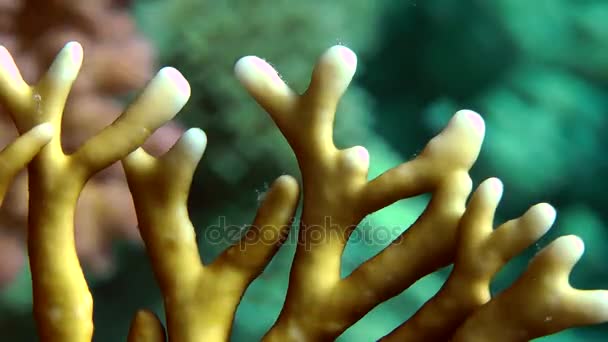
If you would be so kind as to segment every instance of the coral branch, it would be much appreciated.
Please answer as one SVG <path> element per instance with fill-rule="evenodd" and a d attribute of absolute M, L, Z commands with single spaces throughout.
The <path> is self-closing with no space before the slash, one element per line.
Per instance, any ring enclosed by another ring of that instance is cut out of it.
<path fill-rule="evenodd" d="M 190 88 L 188 83 L 176 69 L 167 67 L 160 70 L 155 77 L 144 90 L 116 121 L 83 144 L 83 146 L 73 154 L 73 159 L 94 172 L 108 166 L 124 156 L 124 151 L 131 151 L 142 144 L 152 133 L 174 117 L 177 112 L 185 105 L 190 95 Z M 118 141 L 115 137 L 121 137 Z"/>
<path fill-rule="evenodd" d="M 603 323 L 608 322 L 608 290 L 580 290 L 572 288 L 568 281 L 570 272 L 583 253 L 584 247 L 582 240 L 575 236 L 564 236 L 557 239 L 538 253 L 531 262 L 527 270 L 514 284 L 471 315 L 458 330 L 452 340 L 457 341 L 526 341 L 558 332 L 571 327 Z"/>
<path fill-rule="evenodd" d="M 157 316 L 152 312 L 145 310 L 139 310 L 133 320 L 132 324 L 130 328 L 127 341 L 130 342 L 166 342 L 165 330 Z"/>
<path fill-rule="evenodd" d="M 227 250 L 211 264 L 203 266 L 200 260 L 193 227 L 187 215 L 187 197 L 193 174 L 206 146 L 206 138 L 203 132 L 197 129 L 189 129 L 169 152 L 158 158 L 151 157 L 142 149 L 137 150 L 124 159 L 123 163 L 138 215 L 139 227 L 158 282 L 164 298 L 168 336 L 171 341 L 228 341 L 235 310 L 246 288 L 263 270 L 287 235 L 298 199 L 298 186 L 294 179 L 285 175 L 276 180 L 265 197 L 252 226 L 239 243 Z M 134 324 L 143 319 L 138 316 Z"/>
<path fill-rule="evenodd" d="M 41 148 L 49 142 L 53 136 L 53 127 L 48 123 L 43 123 L 33 128 L 19 137 L 0 152 L 0 204 L 2 204 L 7 189 L 10 183 L 20 170 L 24 168 L 35 156 L 39 152 Z"/>
<path fill-rule="evenodd" d="M 155 65 L 154 51 L 148 40 L 139 33 L 128 1 L 116 0 L 90 1 L 68 1 L 0 0 L 0 41 L 12 54 L 24 80 L 31 84 L 39 80 L 52 62 L 57 52 L 69 41 L 78 41 L 87 53 L 71 91 L 62 114 L 61 143 L 65 153 L 72 153 L 83 143 L 115 120 L 122 112 L 124 98 L 135 93 L 154 75 Z M 77 252 L 84 270 L 94 276 L 107 278 L 116 267 L 112 252 L 112 244 L 117 239 L 139 244 L 141 239 L 136 227 L 136 218 L 130 194 L 120 165 L 116 163 L 109 168 L 93 176 L 86 184 L 79 199 L 75 220 Z M 27 171 L 23 170 L 14 180 L 8 190 L 4 205 L 0 210 L 0 238 L 10 237 L 21 245 L 12 258 L 7 250 L 2 254 L 15 260 L 20 259 L 26 236 L 28 209 Z M 146 148 L 153 153 L 161 153 L 167 150 L 182 133 L 181 127 L 174 123 L 157 130 L 146 143 Z M 17 132 L 5 108 L 0 108 L 0 143 L 2 147 L 17 136 Z M 0 288 L 9 285 L 9 281 L 17 275 L 21 265 L 17 265 L 10 273 L 0 269 Z"/>
<path fill-rule="evenodd" d="M 430 300 L 408 321 L 383 339 L 389 341 L 448 340 L 472 312 L 490 300 L 490 282 L 498 271 L 513 257 L 535 242 L 549 229 L 555 218 L 555 210 L 547 204 L 540 204 L 533 207 L 521 217 L 507 222 L 493 230 L 493 221 L 495 212 L 502 194 L 502 184 L 498 179 L 492 178 L 482 183 L 473 195 L 459 224 L 456 256 L 452 273 L 440 291 Z"/>
<path fill-rule="evenodd" d="M 357 60 L 353 52 L 343 46 L 335 46 L 328 50 L 320 59 L 314 69 L 310 85 L 304 94 L 298 95 L 291 91 L 266 62 L 254 56 L 245 57 L 236 64 L 235 73 L 250 93 L 269 113 L 295 152 L 303 178 L 304 205 L 299 233 L 299 242 L 290 277 L 290 284 L 285 305 L 277 321 L 265 338 L 269 340 L 325 340 L 335 338 L 375 306 L 402 291 L 421 277 L 452 261 L 457 222 L 464 211 L 465 202 L 471 186 L 467 172 L 477 157 L 484 134 L 483 120 L 476 113 L 465 111 L 458 112 L 445 130 L 429 143 L 419 157 L 392 170 L 368 183 L 367 176 L 370 158 L 366 149 L 360 146 L 339 150 L 333 143 L 333 125 L 336 107 L 354 74 Z M 381 254 L 363 265 L 344 281 L 340 279 L 341 257 L 350 233 L 365 216 L 397 200 L 427 192 L 433 193 L 433 199 L 426 211 L 414 226 Z M 401 260 L 408 260 L 409 266 L 404 267 Z M 411 245 L 420 246 L 412 250 Z"/>
<path fill-rule="evenodd" d="M 28 250 L 32 275 L 34 302 L 34 312 L 40 338 L 46 341 L 90 341 L 93 333 L 92 312 L 92 299 L 77 257 L 74 238 L 74 217 L 77 200 L 82 189 L 89 177 L 136 149 L 156 129 L 174 116 L 188 98 L 190 89 L 184 89 L 185 80 L 176 72 L 162 72 L 151 82 L 150 86 L 116 125 L 111 126 L 92 139 L 73 155 L 64 155 L 59 135 L 65 102 L 83 59 L 82 46 L 72 41 L 63 48 L 39 83 L 31 87 L 23 81 L 11 57 L 5 49 L 0 50 L 0 60 L 2 64 L 0 71 L 0 89 L 5 103 L 19 131 L 23 133 L 35 126 L 47 122 L 51 124 L 54 136 L 29 165 L 29 192 Z"/>

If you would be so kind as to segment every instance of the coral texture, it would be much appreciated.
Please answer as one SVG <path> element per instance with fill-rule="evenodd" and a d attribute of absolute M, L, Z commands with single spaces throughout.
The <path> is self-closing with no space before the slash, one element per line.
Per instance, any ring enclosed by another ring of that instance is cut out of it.
<path fill-rule="evenodd" d="M 418 156 L 368 181 L 368 172 L 372 157 L 362 145 L 339 150 L 333 142 L 334 113 L 356 70 L 357 58 L 350 49 L 335 45 L 322 55 L 315 66 L 309 87 L 300 95 L 288 87 L 269 64 L 256 56 L 243 57 L 235 65 L 236 76 L 256 101 L 268 112 L 294 151 L 302 176 L 302 211 L 298 233 L 298 241 L 283 310 L 264 339 L 268 341 L 332 341 L 376 306 L 403 291 L 416 281 L 444 266 L 454 264 L 445 286 L 410 319 L 385 336 L 384 340 L 524 341 L 572 327 L 608 321 L 608 293 L 603 290 L 579 290 L 571 287 L 567 277 L 585 249 L 577 236 L 560 237 L 538 253 L 518 280 L 494 297 L 488 288 L 492 279 L 505 263 L 539 238 L 552 226 L 556 211 L 547 203 L 536 204 L 520 217 L 493 228 L 493 217 L 503 190 L 499 179 L 486 179 L 473 193 L 469 171 L 479 154 L 486 129 L 482 117 L 470 110 L 457 111 L 443 131 L 431 140 Z M 174 117 L 190 97 L 189 84 L 177 70 L 164 67 L 120 117 L 68 154 L 62 150 L 59 132 L 66 100 L 83 61 L 82 47 L 73 41 L 64 47 L 40 81 L 31 86 L 24 81 L 8 50 L 0 47 L 0 98 L 8 109 L 21 135 L 0 154 L 0 159 L 6 166 L 0 184 L 8 184 L 18 170 L 29 162 L 29 203 L 28 246 L 34 291 L 34 313 L 40 338 L 44 341 L 90 341 L 93 335 L 92 298 L 77 257 L 74 236 L 74 216 L 77 200 L 88 178 L 122 159 L 135 205 L 140 231 L 164 300 L 167 330 L 153 313 L 143 310 L 136 314 L 129 333 L 129 341 L 223 341 L 229 339 L 235 309 L 248 286 L 262 271 L 287 236 L 299 197 L 299 184 L 290 176 L 280 176 L 264 196 L 252 225 L 241 240 L 210 264 L 202 265 L 186 203 L 193 174 L 207 144 L 205 133 L 198 129 L 188 130 L 167 153 L 155 158 L 139 147 L 152 133 Z M 428 193 L 432 198 L 420 218 L 384 250 L 345 277 L 341 276 L 341 258 L 349 236 L 364 217 L 398 200 Z"/>

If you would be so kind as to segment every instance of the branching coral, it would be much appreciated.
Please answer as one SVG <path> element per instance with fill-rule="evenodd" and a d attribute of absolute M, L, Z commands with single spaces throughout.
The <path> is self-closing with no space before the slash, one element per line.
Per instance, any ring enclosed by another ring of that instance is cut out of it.
<path fill-rule="evenodd" d="M 298 187 L 296 181 L 288 176 L 282 176 L 274 183 L 266 194 L 250 230 L 246 233 L 241 242 L 228 249 L 212 264 L 203 266 L 200 261 L 193 228 L 187 217 L 186 201 L 192 175 L 205 147 L 205 137 L 200 130 L 192 129 L 184 134 L 175 146 L 161 158 L 155 159 L 139 149 L 124 160 L 130 187 L 134 197 L 143 238 L 164 298 L 169 336 L 174 341 L 220 341 L 228 339 L 235 310 L 246 288 L 262 271 L 287 235 L 298 199 Z M 130 334 L 130 341 L 139 341 L 149 328 L 139 323 L 147 313 L 139 312 Z M 160 190 L 151 195 L 148 189 L 155 184 Z M 159 212 L 159 206 L 168 209 Z"/>
<path fill-rule="evenodd" d="M 74 236 L 74 215 L 78 197 L 86 182 L 92 175 L 118 161 L 143 143 L 153 131 L 168 121 L 185 104 L 190 92 L 188 84 L 175 69 L 164 68 L 119 119 L 87 141 L 72 154 L 63 153 L 59 135 L 63 111 L 68 94 L 82 63 L 82 47 L 75 42 L 65 46 L 42 79 L 35 86 L 29 86 L 23 79 L 7 50 L 0 46 L 0 59 L 3 68 L 0 77 L 0 94 L 18 130 L 23 133 L 40 124 L 51 125 L 55 134 L 28 167 L 29 177 L 29 193 L 28 248 L 32 273 L 34 311 L 41 339 L 47 341 L 84 341 L 92 339 L 92 299 L 77 257 Z"/>
<path fill-rule="evenodd" d="M 67 100 L 61 128 L 62 144 L 66 151 L 72 152 L 84 141 L 113 121 L 121 112 L 121 98 L 145 84 L 153 72 L 155 57 L 147 40 L 138 33 L 125 5 L 114 0 L 102 1 L 66 1 L 13 0 L 0 2 L 0 42 L 14 54 L 16 62 L 25 80 L 32 83 L 40 78 L 58 51 L 69 40 L 79 40 L 87 52 L 87 58 Z M 140 241 L 136 226 L 136 219 L 124 175 L 118 164 L 95 176 L 87 185 L 79 201 L 76 220 L 77 232 L 76 238 L 79 255 L 87 270 L 99 275 L 107 275 L 114 268 L 111 253 L 111 242 L 118 237 L 132 241 Z M 5 259 L 15 260 L 14 266 L 4 272 L 0 268 L 0 286 L 9 281 L 21 266 L 19 262 L 27 223 L 27 174 L 23 172 L 17 176 L 7 194 L 4 206 L 0 212 L 0 237 L 11 244 L 12 248 L 2 249 L 0 253 Z M 168 125 L 145 145 L 154 153 L 164 152 L 181 133 L 181 129 L 175 125 Z M 15 137 L 17 133 L 7 113 L 0 107 L 0 143 L 5 143 Z"/>
<path fill-rule="evenodd" d="M 174 66 L 187 75 L 192 87 L 197 90 L 180 115 L 180 121 L 204 128 L 212 142 L 206 149 L 205 158 L 214 162 L 201 163 L 196 173 L 206 175 L 195 179 L 195 186 L 207 191 L 196 191 L 190 202 L 208 210 L 197 210 L 194 217 L 202 231 L 198 234 L 203 260 L 212 260 L 232 242 L 225 239 L 211 243 L 203 237 L 248 222 L 251 208 L 256 206 L 256 193 L 264 191 L 268 183 L 268 175 L 286 173 L 298 176 L 297 164 L 292 152 L 271 120 L 242 89 L 236 79 L 228 72 L 236 60 L 245 54 L 255 53 L 272 63 L 292 88 L 300 91 L 306 88 L 312 67 L 309 61 L 313 60 L 329 46 L 341 42 L 356 50 L 360 56 L 371 56 L 379 39 L 383 15 L 392 6 L 386 1 L 351 0 L 347 2 L 316 0 L 295 2 L 290 0 L 241 1 L 237 0 L 215 1 L 184 0 L 176 1 L 147 1 L 135 1 L 135 12 L 140 27 L 158 47 L 161 62 Z M 369 173 L 375 175 L 389 165 L 397 164 L 402 158 L 376 131 L 375 104 L 365 89 L 354 81 L 340 101 L 334 131 L 337 146 L 364 145 L 377 159 Z M 292 238 L 281 250 L 282 256 L 275 260 L 242 300 L 235 322 L 234 338 L 259 338 L 273 321 L 282 304 L 288 274 L 290 255 L 296 250 Z M 409 212 L 397 209 L 399 221 L 386 210 L 371 218 L 373 225 L 393 226 L 415 219 L 419 206 L 405 205 Z M 347 269 L 358 264 L 366 257 L 357 251 L 370 251 L 364 243 L 351 243 L 344 257 Z M 424 198 L 413 199 L 423 207 Z M 253 316 L 259 324 L 247 324 Z M 409 141 L 401 141 L 406 145 L 414 147 Z"/>
<path fill-rule="evenodd" d="M 416 158 L 391 169 L 369 181 L 368 172 L 371 157 L 363 146 L 339 149 L 333 143 L 333 126 L 336 107 L 355 72 L 357 61 L 353 51 L 338 45 L 325 52 L 315 66 L 309 87 L 301 96 L 288 87 L 268 63 L 254 55 L 240 59 L 235 66 L 236 75 L 256 101 L 269 113 L 295 153 L 303 180 L 303 207 L 298 234 L 298 243 L 283 311 L 264 339 L 268 341 L 302 341 L 333 340 L 377 305 L 402 292 L 420 278 L 452 263 L 454 268 L 444 287 L 411 318 L 386 336 L 385 340 L 523 341 L 574 326 L 608 321 L 608 294 L 604 290 L 586 291 L 573 289 L 568 282 L 568 274 L 583 252 L 582 240 L 574 236 L 561 237 L 541 251 L 532 261 L 527 271 L 508 289 L 492 298 L 489 288 L 490 281 L 506 262 L 544 234 L 554 222 L 555 211 L 549 204 L 538 204 L 520 217 L 493 229 L 493 217 L 503 190 L 500 181 L 492 178 L 482 183 L 466 203 L 473 184 L 468 173 L 478 155 L 485 132 L 483 119 L 473 111 L 459 110 L 440 134 L 433 138 Z M 187 213 L 186 201 L 193 173 L 206 145 L 206 137 L 198 128 L 187 131 L 169 152 L 156 159 L 139 147 L 151 133 L 166 122 L 186 103 L 190 90 L 187 81 L 173 68 L 163 68 L 121 117 L 70 154 L 63 153 L 58 134 L 64 104 L 83 57 L 79 44 L 70 43 L 63 49 L 40 82 L 30 87 L 24 82 L 6 49 L 0 49 L 0 93 L 22 135 L 6 152 L 7 158 L 14 148 L 28 143 L 29 152 L 14 161 L 3 183 L 39 149 L 29 166 L 30 212 L 28 243 L 34 288 L 34 313 L 42 341 L 88 341 L 92 339 L 91 298 L 75 252 L 73 217 L 78 196 L 87 178 L 121 158 L 136 207 L 140 230 L 164 299 L 169 341 L 223 341 L 229 338 L 234 312 L 246 288 L 260 274 L 286 236 L 299 195 L 297 182 L 289 176 L 281 176 L 265 195 L 255 220 L 244 238 L 208 266 L 201 263 L 193 229 Z M 431 202 L 417 221 L 388 247 L 346 276 L 341 278 L 341 257 L 349 236 L 364 217 L 396 201 L 425 193 L 432 195 Z M 148 311 L 140 311 L 133 320 L 129 341 L 165 341 L 163 323 Z"/>
<path fill-rule="evenodd" d="M 365 181 L 370 156 L 361 146 L 339 151 L 333 145 L 331 133 L 334 109 L 354 72 L 356 61 L 353 53 L 341 46 L 329 50 L 318 63 L 307 91 L 301 96 L 294 95 L 267 63 L 257 57 L 248 57 L 237 64 L 237 74 L 250 92 L 271 115 L 294 149 L 303 175 L 304 203 L 298 248 L 292 269 L 286 303 L 278 320 L 267 336 L 267 340 L 332 340 L 376 305 L 404 290 L 417 280 L 443 266 L 454 262 L 454 271 L 443 289 L 410 320 L 386 338 L 401 340 L 470 339 L 519 341 L 550 334 L 571 326 L 602 322 L 608 319 L 608 293 L 601 291 L 580 292 L 568 286 L 568 273 L 583 252 L 582 242 L 577 237 L 563 237 L 539 253 L 525 274 L 510 288 L 494 299 L 490 298 L 489 283 L 495 274 L 510 258 L 538 239 L 551 226 L 555 214 L 553 208 L 546 204 L 537 205 L 519 219 L 509 222 L 492 232 L 492 219 L 501 191 L 501 184 L 495 179 L 484 182 L 473 196 L 465 213 L 464 205 L 471 186 L 467 173 L 477 156 L 483 134 L 483 122 L 477 114 L 467 111 L 458 112 L 444 131 L 432 140 L 417 158 L 385 173 L 370 182 Z M 399 199 L 416 195 L 425 192 L 433 192 L 433 199 L 419 220 L 383 252 L 365 263 L 344 279 L 339 279 L 340 258 L 348 235 L 364 216 Z"/>

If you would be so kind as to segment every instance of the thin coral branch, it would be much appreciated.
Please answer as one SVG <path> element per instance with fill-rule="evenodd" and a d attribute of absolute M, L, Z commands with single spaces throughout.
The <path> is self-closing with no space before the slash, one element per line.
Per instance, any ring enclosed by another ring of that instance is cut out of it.
<path fill-rule="evenodd" d="M 527 341 L 538 337 L 545 336 L 573 327 L 603 323 L 608 322 L 608 290 L 580 290 L 571 287 L 568 279 L 571 271 L 584 252 L 584 245 L 581 239 L 572 235 L 558 238 L 538 253 L 530 263 L 529 267 L 515 283 L 472 314 L 456 332 L 453 341 Z"/>
<path fill-rule="evenodd" d="M 459 224 L 457 242 L 457 248 L 453 271 L 441 290 L 405 323 L 383 339 L 389 341 L 449 340 L 470 314 L 490 300 L 490 283 L 493 278 L 507 262 L 537 240 L 549 229 L 555 218 L 555 210 L 547 204 L 540 204 L 533 207 L 518 219 L 508 221 L 494 230 L 493 223 L 495 212 L 502 194 L 502 184 L 498 179 L 492 178 L 482 183 L 473 195 Z"/>
<path fill-rule="evenodd" d="M 2 203 L 8 187 L 10 183 L 20 170 L 26 167 L 28 163 L 32 160 L 42 147 L 50 141 L 53 135 L 53 127 L 48 123 L 43 123 L 33 128 L 17 138 L 0 152 L 0 205 Z"/>

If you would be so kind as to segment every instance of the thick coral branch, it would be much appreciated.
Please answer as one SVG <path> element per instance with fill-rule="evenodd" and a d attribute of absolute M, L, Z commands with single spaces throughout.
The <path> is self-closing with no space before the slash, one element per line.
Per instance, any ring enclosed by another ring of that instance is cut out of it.
<path fill-rule="evenodd" d="M 203 265 L 200 260 L 193 227 L 187 214 L 187 197 L 193 174 L 206 146 L 206 138 L 202 130 L 192 129 L 185 133 L 169 152 L 156 159 L 140 149 L 130 154 L 123 162 L 137 211 L 140 230 L 164 299 L 169 341 L 223 341 L 228 340 L 236 308 L 246 288 L 264 269 L 288 233 L 298 200 L 298 185 L 292 177 L 283 176 L 276 180 L 266 195 L 250 228 L 241 239 L 209 265 Z M 231 240 L 230 231 L 222 232 L 222 237 Z"/>
<path fill-rule="evenodd" d="M 74 217 L 77 200 L 85 183 L 92 175 L 136 149 L 152 132 L 174 116 L 185 103 L 189 96 L 187 83 L 180 74 L 172 69 L 162 70 L 141 97 L 136 100 L 118 124 L 111 126 L 87 143 L 73 155 L 67 155 L 63 152 L 59 135 L 65 102 L 78 73 L 83 57 L 82 47 L 78 43 L 70 42 L 62 49 L 47 72 L 37 84 L 30 87 L 21 77 L 12 58 L 6 49 L 0 49 L 0 88 L 2 99 L 19 131 L 23 133 L 47 121 L 52 127 L 53 137 L 29 165 L 29 192 L 28 251 L 32 273 L 34 309 L 40 339 L 47 341 L 90 341 L 93 333 L 92 310 L 92 299 L 76 253 L 74 237 Z"/>
<path fill-rule="evenodd" d="M 371 182 L 367 180 L 370 157 L 366 149 L 360 146 L 340 150 L 333 144 L 333 125 L 336 108 L 355 72 L 357 61 L 355 54 L 344 46 L 334 46 L 322 55 L 314 69 L 310 85 L 304 94 L 298 95 L 289 89 L 270 65 L 258 57 L 248 56 L 237 62 L 235 69 L 237 76 L 250 93 L 269 113 L 295 152 L 303 178 L 304 204 L 296 254 L 290 276 L 290 284 L 285 305 L 278 320 L 266 337 L 269 340 L 326 340 L 335 338 L 376 305 L 402 291 L 417 279 L 451 262 L 455 245 L 454 239 L 457 223 L 464 210 L 464 204 L 471 187 L 468 171 L 477 157 L 484 134 L 484 125 L 479 115 L 470 111 L 462 111 L 456 114 L 446 129 L 430 142 L 418 158 L 389 171 Z M 350 233 L 365 216 L 399 199 L 429 192 L 434 195 L 429 207 L 416 224 L 395 243 L 377 257 L 364 264 L 347 279 L 340 279 L 341 257 Z M 412 267 L 401 267 L 405 256 Z M 423 246 L 415 252 L 410 247 L 413 243 Z M 379 277 L 381 273 L 391 274 L 391 278 Z M 430 237 L 439 237 L 438 241 Z"/>
<path fill-rule="evenodd" d="M 39 80 L 54 59 L 57 52 L 69 41 L 78 41 L 86 52 L 86 57 L 72 88 L 62 115 L 61 144 L 65 153 L 72 153 L 84 142 L 114 121 L 122 112 L 124 99 L 143 87 L 154 74 L 154 50 L 147 40 L 139 33 L 130 9 L 130 2 L 121 0 L 97 1 L 74 1 L 0 0 L 0 41 L 12 54 L 24 80 L 31 84 Z M 116 163 L 109 168 L 97 174 L 88 181 L 80 197 L 75 220 L 77 250 L 83 268 L 93 276 L 108 277 L 117 266 L 111 252 L 113 241 L 120 239 L 139 244 L 141 239 L 136 227 L 136 218 L 130 194 L 120 165 Z M 10 235 L 19 240 L 25 240 L 27 227 L 27 171 L 22 171 L 9 188 L 4 205 L 0 211 L 0 236 Z M 150 137 L 144 146 L 153 153 L 161 153 L 167 150 L 182 133 L 180 125 L 169 123 Z M 4 145 L 16 136 L 17 132 L 5 108 L 0 108 L 0 144 Z M 18 267 L 15 272 L 0 274 L 0 287 L 8 285 L 7 280 L 17 275 Z M 21 255 L 20 251 L 14 254 L 16 258 Z M 4 255 L 11 257 L 7 250 Z"/>

